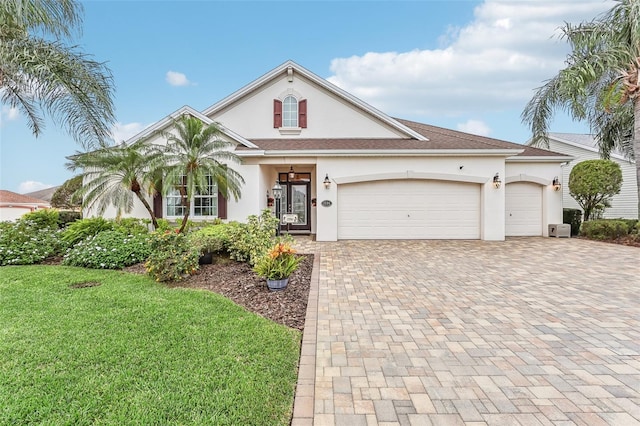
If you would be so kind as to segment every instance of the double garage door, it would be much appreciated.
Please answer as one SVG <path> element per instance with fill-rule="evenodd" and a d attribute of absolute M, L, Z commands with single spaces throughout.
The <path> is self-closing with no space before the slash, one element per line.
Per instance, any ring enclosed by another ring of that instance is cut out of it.
<path fill-rule="evenodd" d="M 340 185 L 338 189 L 338 239 L 480 239 L 480 184 L 425 180 L 393 180 L 366 182 Z"/>

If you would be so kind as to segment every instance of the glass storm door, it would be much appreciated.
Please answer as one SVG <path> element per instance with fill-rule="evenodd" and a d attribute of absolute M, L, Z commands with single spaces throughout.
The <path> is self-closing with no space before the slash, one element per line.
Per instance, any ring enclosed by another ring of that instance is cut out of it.
<path fill-rule="evenodd" d="M 296 174 L 296 179 L 287 181 L 286 174 L 281 177 L 281 186 L 283 187 L 282 208 L 281 227 L 282 231 L 311 231 L 310 216 L 310 174 L 304 173 Z M 291 222 L 292 216 L 286 215 L 295 215 L 296 220 Z"/>

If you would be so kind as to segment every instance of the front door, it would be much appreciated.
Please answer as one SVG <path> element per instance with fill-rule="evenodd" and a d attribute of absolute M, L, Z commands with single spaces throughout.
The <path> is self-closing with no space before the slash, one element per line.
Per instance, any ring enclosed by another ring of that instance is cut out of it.
<path fill-rule="evenodd" d="M 311 228 L 310 217 L 310 182 L 311 178 L 310 173 L 296 173 L 293 179 L 289 179 L 288 172 L 279 174 L 280 183 L 283 189 L 282 201 L 281 230 L 285 232 L 294 231 L 305 231 L 310 232 Z"/>

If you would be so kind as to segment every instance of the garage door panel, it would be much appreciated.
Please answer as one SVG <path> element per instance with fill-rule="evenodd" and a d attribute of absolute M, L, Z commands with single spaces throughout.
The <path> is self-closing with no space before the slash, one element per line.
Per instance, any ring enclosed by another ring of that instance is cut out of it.
<path fill-rule="evenodd" d="M 517 182 L 506 185 L 505 190 L 505 236 L 542 236 L 542 187 L 536 184 L 524 182 Z"/>
<path fill-rule="evenodd" d="M 411 180 L 383 181 L 340 185 L 338 189 L 338 239 L 449 239 L 453 238 L 468 239 L 478 239 L 480 235 L 480 185 L 454 182 Z"/>

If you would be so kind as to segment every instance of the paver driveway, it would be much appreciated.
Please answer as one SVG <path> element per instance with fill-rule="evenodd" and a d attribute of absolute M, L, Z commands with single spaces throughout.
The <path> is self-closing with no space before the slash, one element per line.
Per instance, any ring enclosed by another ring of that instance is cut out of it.
<path fill-rule="evenodd" d="M 627 425 L 640 424 L 640 249 L 574 239 L 521 238 L 498 242 L 468 241 L 343 241 L 335 243 L 305 243 L 320 255 L 317 293 L 312 290 L 303 346 L 293 425 L 453 425 L 457 424 L 526 425 Z"/>

